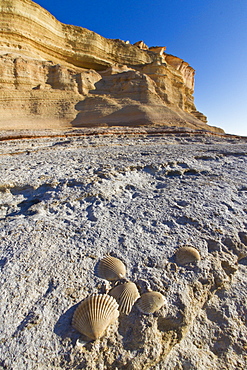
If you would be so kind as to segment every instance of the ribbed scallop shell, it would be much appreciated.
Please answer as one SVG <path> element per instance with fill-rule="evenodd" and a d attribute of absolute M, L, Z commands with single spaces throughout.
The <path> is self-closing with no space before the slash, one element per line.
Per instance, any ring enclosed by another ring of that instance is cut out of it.
<path fill-rule="evenodd" d="M 136 302 L 138 308 L 142 313 L 149 314 L 153 313 L 159 310 L 165 303 L 165 299 L 163 295 L 161 293 L 153 291 L 149 291 L 141 295 L 141 296 L 137 302 L 137 304 Z"/>
<path fill-rule="evenodd" d="M 111 256 L 107 256 L 100 260 L 97 270 L 98 275 L 102 278 L 107 280 L 112 281 L 118 280 L 124 278 L 126 275 L 126 268 L 122 261 L 117 258 Z"/>
<path fill-rule="evenodd" d="M 140 296 L 139 292 L 135 283 L 131 282 L 126 282 L 115 287 L 108 293 L 115 298 L 119 304 L 119 311 L 128 315 L 130 312 L 134 303 Z"/>
<path fill-rule="evenodd" d="M 185 246 L 178 249 L 178 250 L 176 253 L 176 262 L 181 265 L 184 265 L 190 263 L 196 262 L 200 260 L 200 255 L 197 249 L 194 248 L 189 246 Z"/>
<path fill-rule="evenodd" d="M 118 304 L 114 298 L 106 294 L 93 294 L 82 301 L 76 310 L 73 316 L 72 323 L 73 327 L 81 333 L 94 340 L 102 336 L 107 327 L 117 319 L 119 315 Z"/>

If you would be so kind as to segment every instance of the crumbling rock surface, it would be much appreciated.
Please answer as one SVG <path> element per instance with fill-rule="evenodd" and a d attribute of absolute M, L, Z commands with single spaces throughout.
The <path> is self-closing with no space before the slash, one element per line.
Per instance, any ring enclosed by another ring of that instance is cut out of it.
<path fill-rule="evenodd" d="M 76 135 L 65 133 L 61 136 L 14 139 L 4 135 L 0 144 L 1 164 L 0 207 L 0 232 L 1 301 L 0 324 L 1 328 L 0 365 L 2 369 L 20 370 L 43 369 L 93 369 L 158 370 L 192 369 L 199 370 L 246 369 L 247 327 L 246 295 L 247 243 L 246 203 L 247 199 L 247 145 L 245 139 L 204 134 L 196 135 L 181 132 L 174 134 L 143 133 L 129 134 L 127 130 L 125 134 Z M 128 280 L 135 281 L 142 293 L 148 288 L 161 292 L 168 303 L 153 315 L 142 315 L 135 305 L 129 315 L 120 315 L 118 321 L 108 328 L 104 337 L 88 343 L 71 325 L 71 319 L 79 302 L 92 293 L 108 291 L 111 284 L 98 277 L 95 268 L 98 261 L 108 253 L 119 258 L 126 264 Z M 175 254 L 178 248 L 186 245 L 196 248 L 202 257 L 200 261 L 182 266 L 176 263 Z"/>
<path fill-rule="evenodd" d="M 84 28 L 62 24 L 47 11 L 30 0 L 0 0 L 0 90 L 1 112 L 0 129 L 15 128 L 20 129 L 80 126 L 130 126 L 155 125 L 187 127 L 215 132 L 224 132 L 221 129 L 207 125 L 207 118 L 195 108 L 193 95 L 195 71 L 188 63 L 177 57 L 165 53 L 165 47 L 148 47 L 142 42 L 138 42 L 133 45 L 124 41 L 108 39 Z"/>

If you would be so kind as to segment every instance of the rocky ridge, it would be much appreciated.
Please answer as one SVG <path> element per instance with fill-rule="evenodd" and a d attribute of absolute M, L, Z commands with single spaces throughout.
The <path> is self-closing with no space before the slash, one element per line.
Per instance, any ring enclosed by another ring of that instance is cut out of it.
<path fill-rule="evenodd" d="M 120 40 L 107 39 L 89 30 L 79 27 L 62 24 L 46 10 L 30 0 L 0 0 L 0 90 L 1 112 L 0 129 L 23 128 L 62 128 L 72 126 L 80 127 L 101 126 L 130 126 L 155 125 L 185 127 L 207 130 L 214 132 L 223 132 L 223 130 L 207 125 L 207 118 L 195 108 L 193 96 L 195 71 L 188 63 L 177 57 L 165 53 L 165 47 L 148 47 L 142 42 L 138 42 L 134 45 Z"/>

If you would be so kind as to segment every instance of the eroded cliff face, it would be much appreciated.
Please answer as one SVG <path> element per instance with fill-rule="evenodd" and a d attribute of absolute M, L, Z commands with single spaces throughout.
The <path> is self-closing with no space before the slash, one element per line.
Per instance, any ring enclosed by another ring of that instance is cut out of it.
<path fill-rule="evenodd" d="M 123 41 L 107 39 L 89 30 L 79 27 L 62 24 L 47 11 L 30 0 L 0 0 L 0 85 L 1 115 L 0 128 L 16 125 L 16 119 L 24 125 L 49 121 L 51 125 L 76 126 L 127 125 L 131 126 L 152 124 L 170 126 L 180 126 L 222 132 L 220 129 L 206 125 L 207 120 L 205 116 L 196 110 L 193 97 L 194 87 L 194 69 L 181 59 L 165 53 L 165 47 L 148 48 L 142 41 L 133 45 Z"/>

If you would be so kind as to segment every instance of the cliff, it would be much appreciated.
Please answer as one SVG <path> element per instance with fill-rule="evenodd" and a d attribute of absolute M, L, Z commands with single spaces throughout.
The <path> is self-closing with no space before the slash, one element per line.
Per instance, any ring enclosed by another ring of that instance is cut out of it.
<path fill-rule="evenodd" d="M 62 24 L 46 10 L 30 0 L 0 0 L 0 87 L 1 115 L 0 128 L 12 128 L 16 126 L 23 128 L 31 128 L 35 125 L 58 127 L 65 126 L 94 126 L 125 125 L 132 126 L 149 125 L 180 126 L 219 132 L 224 132 L 216 127 L 208 126 L 206 117 L 196 109 L 193 98 L 195 70 L 181 59 L 165 53 L 165 47 L 147 47 L 142 41 L 132 45 L 125 41 L 107 39 L 84 28 Z"/>

